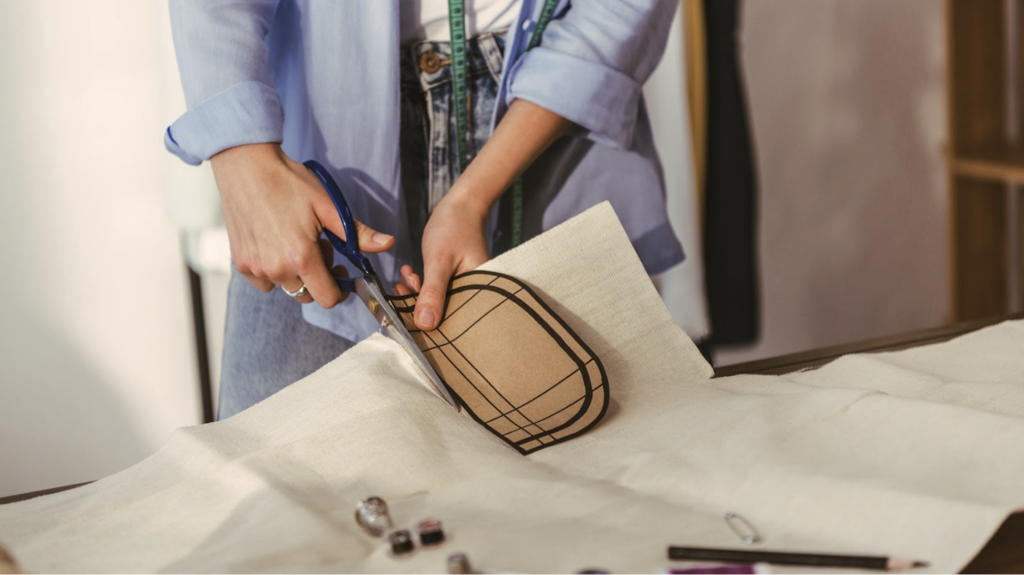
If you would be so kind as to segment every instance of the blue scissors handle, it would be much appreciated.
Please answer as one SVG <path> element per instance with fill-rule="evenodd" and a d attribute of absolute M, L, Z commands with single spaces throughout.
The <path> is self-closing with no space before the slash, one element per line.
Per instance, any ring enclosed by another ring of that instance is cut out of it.
<path fill-rule="evenodd" d="M 357 227 L 348 204 L 336 182 L 325 168 L 315 160 L 309 160 L 303 163 L 309 170 L 315 174 L 329 194 L 340 216 L 346 239 L 342 239 L 326 228 L 323 231 L 336 250 L 348 259 L 361 270 L 364 275 L 376 282 L 376 275 L 369 261 L 359 248 Z M 353 278 L 335 278 L 339 286 L 343 291 L 355 292 L 355 284 Z"/>

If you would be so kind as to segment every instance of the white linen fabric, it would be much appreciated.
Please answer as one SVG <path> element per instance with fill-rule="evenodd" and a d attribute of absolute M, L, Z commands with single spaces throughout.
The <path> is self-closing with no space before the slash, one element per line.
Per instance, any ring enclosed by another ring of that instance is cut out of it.
<path fill-rule="evenodd" d="M 158 453 L 129 469 L 85 487 L 0 508 L 0 539 L 28 571 L 443 572 L 448 552 L 465 551 L 478 569 L 565 573 L 596 565 L 620 572 L 653 572 L 667 567 L 667 545 L 741 546 L 722 518 L 726 511 L 739 512 L 759 529 L 766 548 L 889 555 L 930 561 L 933 572 L 956 572 L 1024 498 L 1024 323 L 1007 323 L 942 344 L 900 352 L 843 358 L 820 370 L 785 377 L 741 376 L 710 381 L 711 370 L 666 311 L 610 207 L 605 203 L 485 265 L 486 269 L 514 275 L 534 287 L 605 363 L 613 401 L 605 419 L 586 435 L 525 457 L 432 394 L 398 346 L 374 335 L 311 376 L 227 421 L 179 430 Z M 355 502 L 372 494 L 387 499 L 397 527 L 410 527 L 427 516 L 441 519 L 451 540 L 437 550 L 419 550 L 408 560 L 389 559 L 384 542 L 365 535 L 352 520 Z"/>

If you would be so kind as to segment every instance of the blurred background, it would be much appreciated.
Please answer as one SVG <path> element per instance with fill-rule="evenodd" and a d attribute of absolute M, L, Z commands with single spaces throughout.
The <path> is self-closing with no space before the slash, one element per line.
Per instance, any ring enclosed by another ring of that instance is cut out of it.
<path fill-rule="evenodd" d="M 684 265 L 656 279 L 668 305 L 681 326 L 723 365 L 1020 310 L 1021 205 L 1013 171 L 1019 59 L 1015 30 L 1021 29 L 1016 0 L 782 0 L 751 2 L 684 0 L 664 60 L 645 89 L 666 173 L 673 222 L 690 256 Z M 227 282 L 227 247 L 209 167 L 188 168 L 163 150 L 162 132 L 184 109 L 169 33 L 166 0 L 0 1 L 0 260 L 5 278 L 0 291 L 0 496 L 94 480 L 136 463 L 159 448 L 175 428 L 204 421 L 200 381 L 209 374 L 215 396 Z M 734 321 L 734 335 L 716 339 L 716 322 Z M 964 39 L 946 25 L 956 9 Z M 729 269 L 728 253 L 740 253 L 738 271 Z M 962 64 L 952 73 L 948 53 Z"/>

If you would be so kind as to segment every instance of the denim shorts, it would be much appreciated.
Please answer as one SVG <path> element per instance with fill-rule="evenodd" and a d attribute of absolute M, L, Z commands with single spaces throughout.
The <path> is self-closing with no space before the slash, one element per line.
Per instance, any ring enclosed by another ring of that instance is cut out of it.
<path fill-rule="evenodd" d="M 302 318 L 301 305 L 278 288 L 264 295 L 233 268 L 228 294 L 225 339 L 218 405 L 218 419 L 224 419 L 251 406 L 312 373 L 351 347 L 354 343 L 308 323 Z M 429 215 L 459 174 L 453 135 L 456 131 L 455 116 L 452 112 L 451 51 L 448 42 L 423 41 L 403 47 L 401 61 L 401 142 L 402 182 L 408 226 L 415 255 L 414 268 L 422 272 L 421 238 Z M 505 32 L 482 34 L 467 43 L 469 77 L 468 90 L 470 109 L 468 129 L 472 132 L 472 155 L 476 154 L 488 138 L 502 66 Z"/>

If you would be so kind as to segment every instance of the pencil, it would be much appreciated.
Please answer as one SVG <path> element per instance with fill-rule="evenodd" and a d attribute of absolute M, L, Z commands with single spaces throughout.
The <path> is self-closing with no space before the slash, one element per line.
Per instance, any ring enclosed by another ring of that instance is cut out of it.
<path fill-rule="evenodd" d="M 777 564 L 868 569 L 883 570 L 900 570 L 929 566 L 926 562 L 905 560 L 881 556 L 865 556 L 818 554 L 711 548 L 700 548 L 669 546 L 669 559 L 680 560 L 721 561 L 739 563 L 755 563 L 760 562 Z"/>

